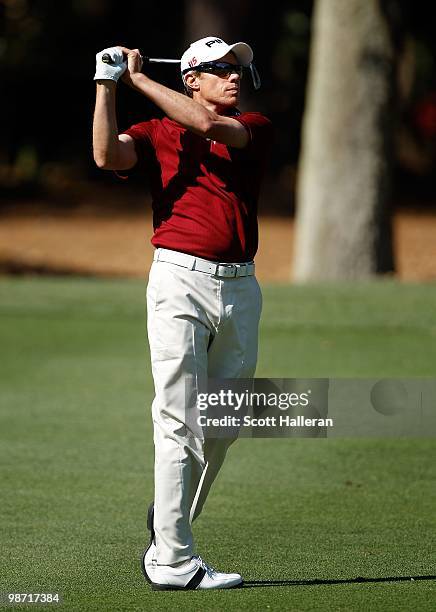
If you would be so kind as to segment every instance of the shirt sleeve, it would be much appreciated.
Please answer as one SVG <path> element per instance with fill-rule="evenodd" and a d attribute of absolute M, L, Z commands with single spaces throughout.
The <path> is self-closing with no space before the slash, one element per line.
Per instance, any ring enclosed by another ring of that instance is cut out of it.
<path fill-rule="evenodd" d="M 154 149 L 155 135 L 155 122 L 152 120 L 133 125 L 122 133 L 128 135 L 133 138 L 138 159 L 139 162 L 143 162 L 149 160 L 153 156 L 155 148 Z"/>
<path fill-rule="evenodd" d="M 240 122 L 246 128 L 249 133 L 250 139 L 249 147 L 255 149 L 261 149 L 265 147 L 269 149 L 272 143 L 273 135 L 273 127 L 271 121 L 266 117 L 260 113 L 256 112 L 247 112 L 237 116 L 232 117 Z"/>
<path fill-rule="evenodd" d="M 265 116 L 257 112 L 246 112 L 232 118 L 240 122 L 248 131 L 250 139 L 249 143 L 245 149 L 241 149 L 247 159 L 259 164 L 260 169 L 264 170 L 271 153 L 273 141 L 273 126 L 270 120 Z"/>

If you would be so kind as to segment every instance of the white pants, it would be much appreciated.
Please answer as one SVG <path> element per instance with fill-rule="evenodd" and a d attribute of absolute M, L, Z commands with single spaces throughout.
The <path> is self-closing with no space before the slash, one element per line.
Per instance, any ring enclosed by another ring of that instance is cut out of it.
<path fill-rule="evenodd" d="M 155 453 L 155 497 L 154 526 L 156 534 L 157 563 L 167 565 L 189 559 L 194 553 L 191 523 L 200 513 L 211 486 L 220 469 L 232 439 L 214 439 L 192 434 L 189 423 L 194 422 L 193 415 L 197 415 L 196 395 L 199 390 L 207 388 L 207 378 L 250 378 L 254 376 L 257 358 L 258 330 L 262 299 L 259 286 L 254 276 L 224 279 L 162 261 L 155 261 L 150 271 L 147 293 L 148 330 L 155 395 L 152 407 Z"/>

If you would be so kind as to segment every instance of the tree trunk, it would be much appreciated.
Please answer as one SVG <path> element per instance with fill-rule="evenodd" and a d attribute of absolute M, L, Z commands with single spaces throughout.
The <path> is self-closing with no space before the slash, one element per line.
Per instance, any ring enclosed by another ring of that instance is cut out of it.
<path fill-rule="evenodd" d="M 296 245 L 293 277 L 298 281 L 368 278 L 378 273 L 394 271 L 389 206 L 395 87 L 395 57 L 389 21 L 384 12 L 384 3 L 377 0 L 316 0 L 310 69 L 297 190 Z"/>

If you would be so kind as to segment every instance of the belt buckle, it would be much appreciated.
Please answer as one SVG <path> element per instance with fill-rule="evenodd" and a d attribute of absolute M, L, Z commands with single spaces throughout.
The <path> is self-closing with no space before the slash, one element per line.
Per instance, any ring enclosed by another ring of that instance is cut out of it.
<path fill-rule="evenodd" d="M 218 275 L 229 278 L 233 278 L 236 277 L 237 273 L 237 267 L 233 264 L 219 264 L 218 269 Z M 220 269 L 224 269 L 221 273 Z"/>

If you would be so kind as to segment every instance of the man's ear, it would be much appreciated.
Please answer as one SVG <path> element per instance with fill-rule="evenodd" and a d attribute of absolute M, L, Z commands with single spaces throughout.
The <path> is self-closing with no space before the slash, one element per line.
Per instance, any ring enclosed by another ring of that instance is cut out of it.
<path fill-rule="evenodd" d="M 189 72 L 185 77 L 185 82 L 187 86 L 187 87 L 193 91 L 199 91 L 200 87 L 199 78 L 200 77 L 199 73 L 193 72 Z"/>

